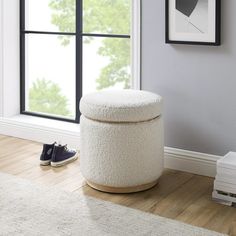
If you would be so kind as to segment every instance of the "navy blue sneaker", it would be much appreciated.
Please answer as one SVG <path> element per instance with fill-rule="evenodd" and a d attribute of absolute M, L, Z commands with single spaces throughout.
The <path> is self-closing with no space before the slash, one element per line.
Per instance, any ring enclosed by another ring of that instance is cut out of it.
<path fill-rule="evenodd" d="M 54 148 L 51 161 L 51 166 L 55 167 L 59 167 L 69 163 L 77 159 L 78 157 L 78 155 L 76 151 L 75 150 L 71 150 L 67 148 L 67 145 L 61 146 L 63 145 L 55 145 Z"/>
<path fill-rule="evenodd" d="M 42 154 L 41 152 L 40 159 L 40 165 L 45 166 L 50 165 L 51 160 L 54 148 L 56 143 L 52 143 L 54 144 L 44 144 L 43 147 Z"/>

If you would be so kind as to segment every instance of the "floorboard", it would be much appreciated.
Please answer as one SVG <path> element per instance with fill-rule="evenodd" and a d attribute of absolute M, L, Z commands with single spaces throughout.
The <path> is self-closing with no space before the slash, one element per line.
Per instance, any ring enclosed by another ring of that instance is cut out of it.
<path fill-rule="evenodd" d="M 42 144 L 21 139 L 0 135 L 0 172 L 11 174 L 41 184 L 48 186 L 54 186 L 65 191 L 73 192 L 78 191 L 85 195 L 108 201 L 125 206 L 169 218 L 178 220 L 193 225 L 202 227 L 231 235 L 236 236 L 236 209 L 232 207 L 224 206 L 216 203 L 211 200 L 211 196 L 213 185 L 213 179 L 188 173 L 171 170 L 165 170 L 157 186 L 149 190 L 140 193 L 126 194 L 111 194 L 99 192 L 87 186 L 79 170 L 79 160 L 76 161 L 66 166 L 58 168 L 52 168 L 49 166 L 43 167 L 39 165 L 39 157 L 42 148 Z"/>

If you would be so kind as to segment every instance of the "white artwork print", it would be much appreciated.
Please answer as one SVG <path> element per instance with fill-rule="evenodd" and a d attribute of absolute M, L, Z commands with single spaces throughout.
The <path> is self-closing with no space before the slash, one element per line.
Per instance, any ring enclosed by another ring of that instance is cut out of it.
<path fill-rule="evenodd" d="M 215 41 L 215 28 L 216 24 L 215 20 L 216 12 L 216 4 L 215 0 L 169 0 L 169 39 L 178 41 L 213 42 Z"/>
<path fill-rule="evenodd" d="M 177 32 L 196 33 L 203 34 L 208 32 L 208 0 L 176 0 L 176 12 L 175 10 L 176 30 Z"/>

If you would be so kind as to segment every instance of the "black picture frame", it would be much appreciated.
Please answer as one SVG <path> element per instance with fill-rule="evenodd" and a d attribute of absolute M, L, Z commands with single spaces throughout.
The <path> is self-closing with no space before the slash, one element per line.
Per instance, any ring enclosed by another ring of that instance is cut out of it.
<path fill-rule="evenodd" d="M 215 1 L 215 10 L 214 8 L 215 14 L 215 19 L 211 19 L 214 20 L 215 20 L 214 37 L 215 38 L 214 41 L 208 41 L 188 40 L 183 37 L 183 39 L 175 39 L 170 37 L 170 1 L 172 1 L 172 5 L 173 3 L 173 1 L 175 1 L 175 5 L 177 0 L 170 0 L 165 0 L 165 40 L 166 44 L 180 44 L 199 45 L 218 46 L 222 45 L 221 44 L 221 0 L 207 0 L 210 1 Z M 175 14 L 174 11 L 173 14 Z"/>

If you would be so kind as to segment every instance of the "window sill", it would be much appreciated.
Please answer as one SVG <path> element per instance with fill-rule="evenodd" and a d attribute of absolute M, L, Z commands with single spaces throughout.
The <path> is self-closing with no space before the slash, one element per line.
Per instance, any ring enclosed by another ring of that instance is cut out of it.
<path fill-rule="evenodd" d="M 7 135 L 27 139 L 39 142 L 48 143 L 55 142 L 53 141 L 61 142 L 62 144 L 66 143 L 73 147 L 78 148 L 79 146 L 80 127 L 79 124 L 71 123 L 62 121 L 58 121 L 49 119 L 36 117 L 25 115 L 18 115 L 8 118 L 0 118 L 0 134 Z"/>

